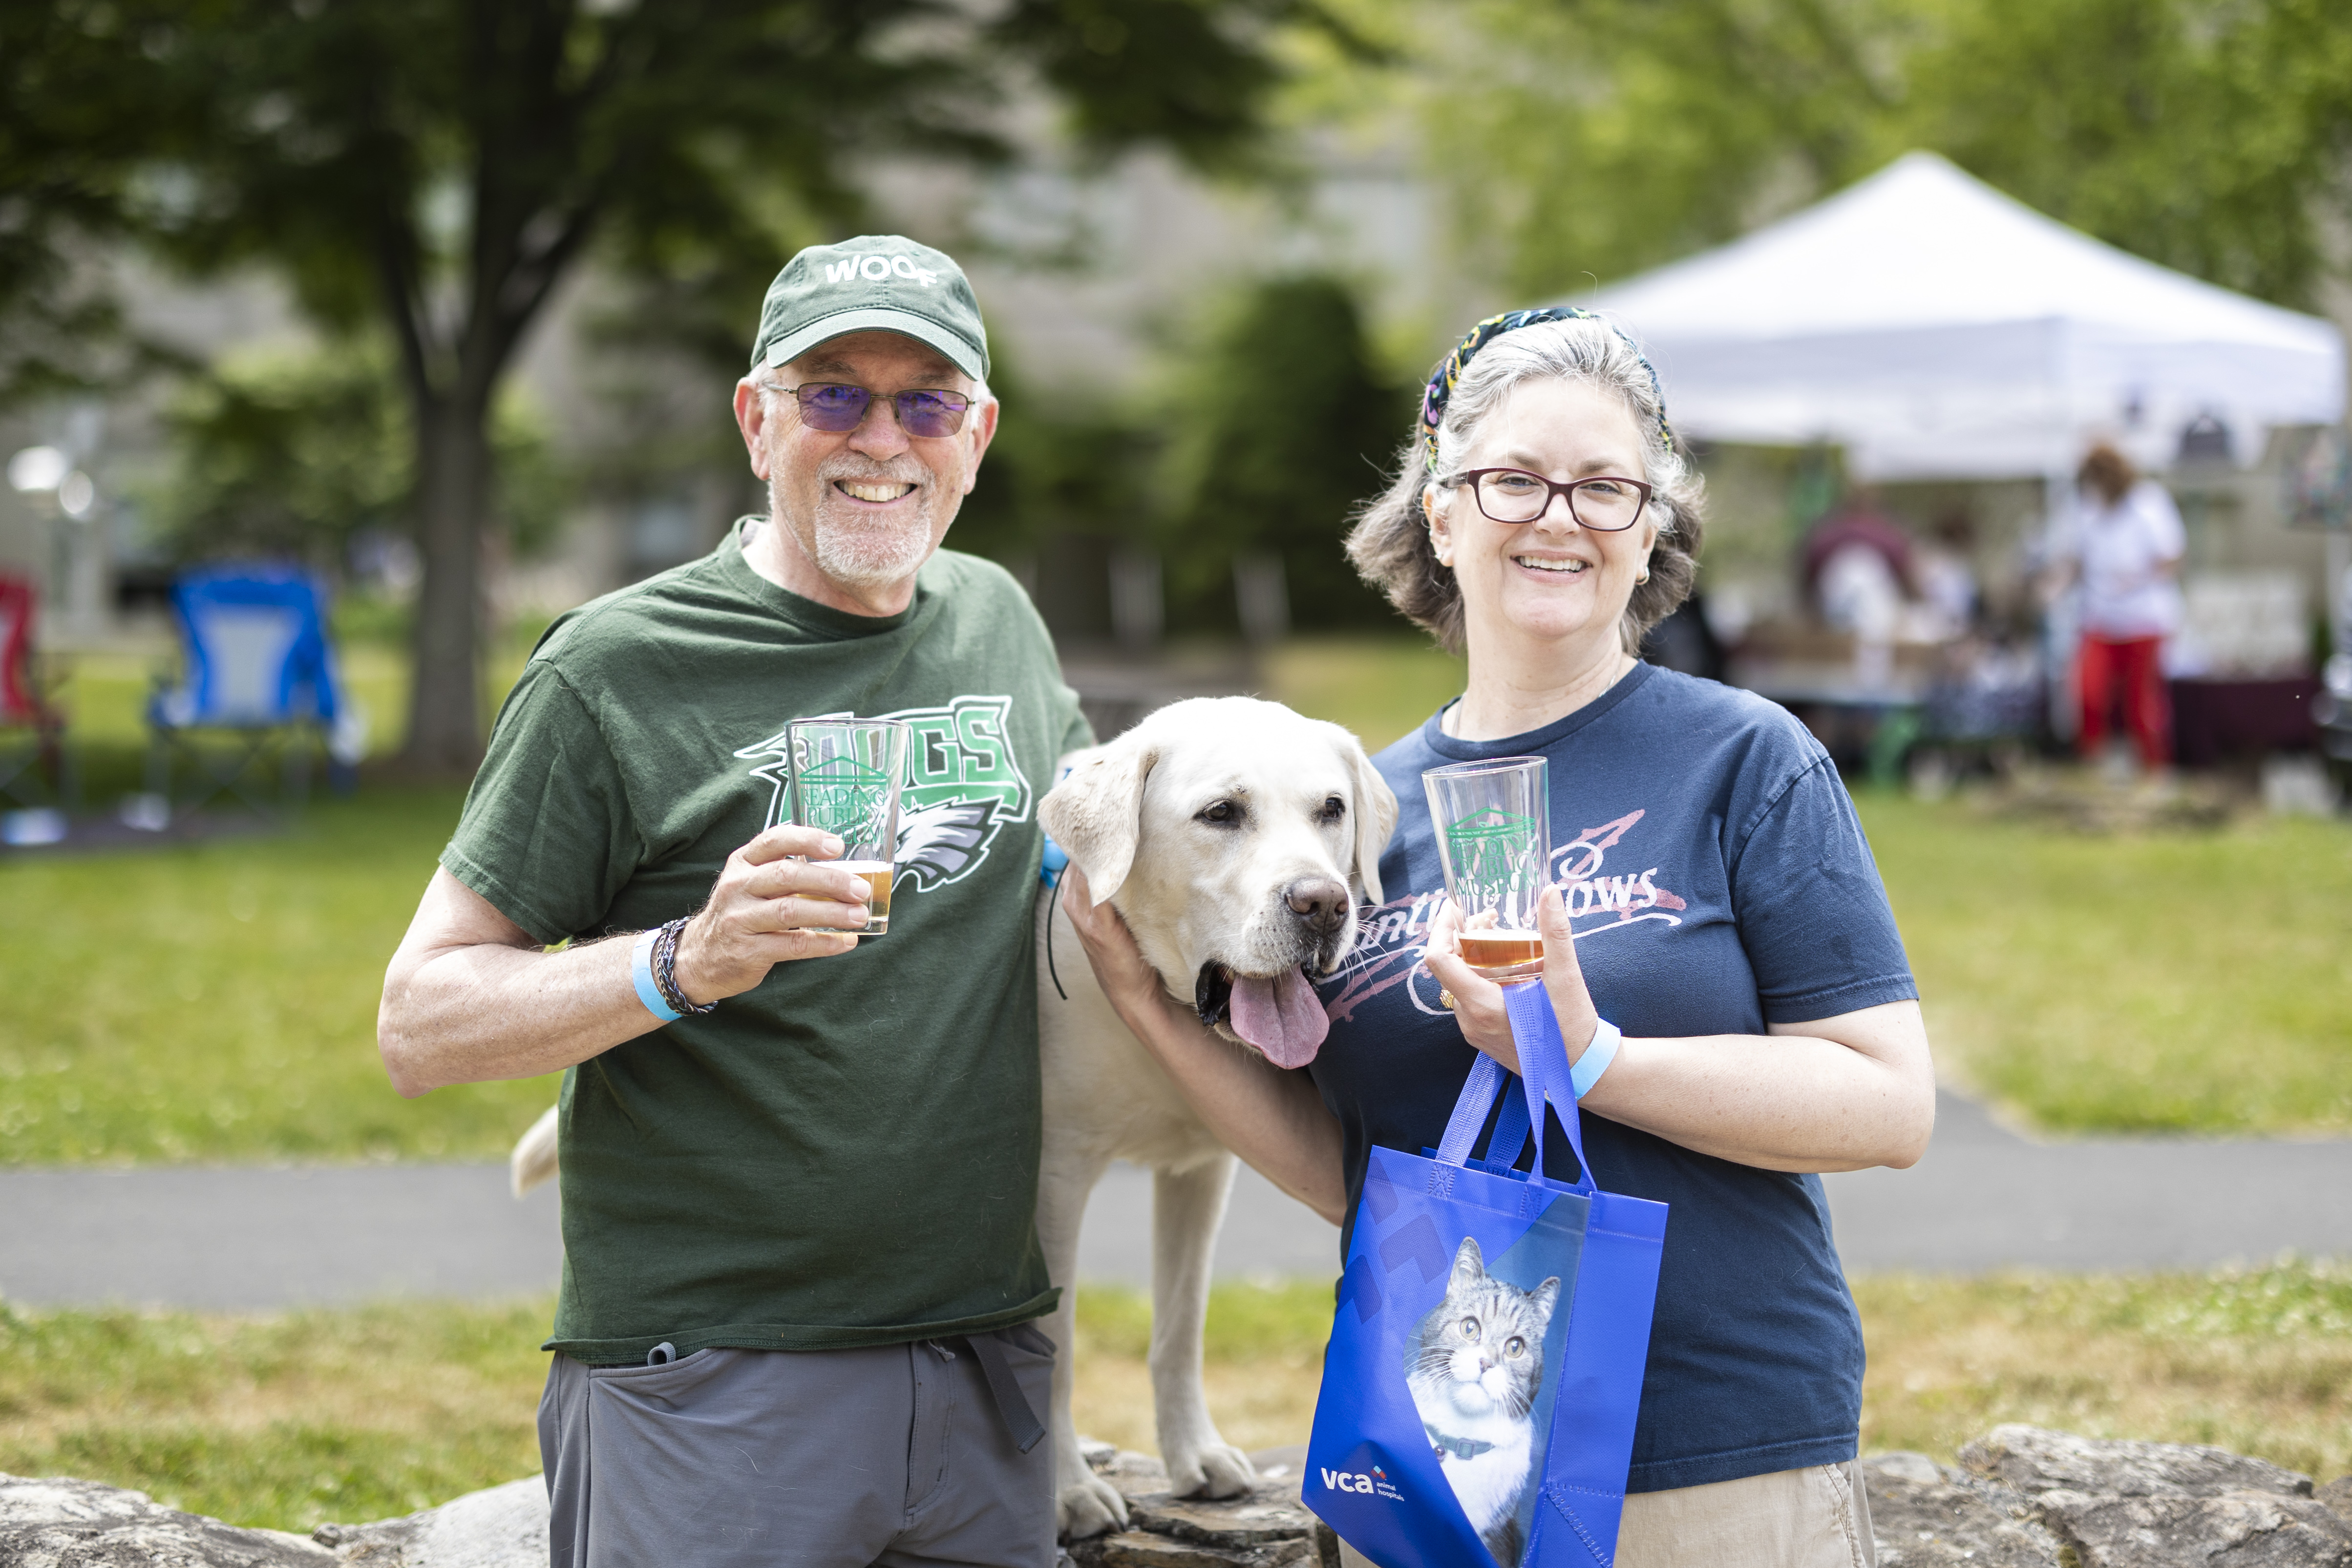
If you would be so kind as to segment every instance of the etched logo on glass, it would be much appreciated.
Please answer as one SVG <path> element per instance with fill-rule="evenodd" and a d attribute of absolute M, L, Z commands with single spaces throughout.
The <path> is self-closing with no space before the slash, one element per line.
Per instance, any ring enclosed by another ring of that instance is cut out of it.
<path fill-rule="evenodd" d="M 863 839 L 874 837 L 870 825 L 879 822 L 887 810 L 890 781 L 886 771 L 865 764 L 850 757 L 836 755 L 808 768 L 802 788 L 802 801 L 807 825 L 848 839 Z"/>
<path fill-rule="evenodd" d="M 1467 913 L 1517 905 L 1520 895 L 1540 890 L 1541 834 L 1533 819 L 1488 805 L 1474 811 L 1445 827 L 1455 896 Z"/>

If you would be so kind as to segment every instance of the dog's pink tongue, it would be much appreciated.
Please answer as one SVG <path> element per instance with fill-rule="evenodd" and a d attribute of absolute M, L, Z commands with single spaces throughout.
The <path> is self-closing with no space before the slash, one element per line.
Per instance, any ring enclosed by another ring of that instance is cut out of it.
<path fill-rule="evenodd" d="M 1288 1069 L 1302 1067 L 1312 1061 L 1328 1031 L 1328 1018 L 1313 988 L 1300 969 L 1295 966 L 1276 979 L 1234 977 L 1228 1019 L 1234 1033 L 1262 1052 L 1273 1064 Z"/>

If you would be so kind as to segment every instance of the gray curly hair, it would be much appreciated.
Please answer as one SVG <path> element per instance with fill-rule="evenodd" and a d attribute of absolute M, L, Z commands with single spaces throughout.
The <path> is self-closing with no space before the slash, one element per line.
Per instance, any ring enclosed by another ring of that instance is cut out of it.
<path fill-rule="evenodd" d="M 1622 397 L 1639 430 L 1658 430 L 1665 414 L 1650 368 L 1632 341 L 1603 320 L 1535 322 L 1500 335 L 1483 346 L 1460 374 L 1437 431 L 1437 461 L 1428 465 L 1419 430 L 1405 443 L 1391 486 L 1359 511 L 1345 548 L 1360 575 L 1451 653 L 1464 647 L 1464 606 L 1454 572 L 1439 563 L 1423 509 L 1424 495 L 1437 489 L 1436 478 L 1460 470 L 1482 425 L 1520 383 L 1543 377 L 1579 381 Z M 1674 446 L 1644 439 L 1644 478 L 1654 488 L 1646 516 L 1659 529 L 1646 582 L 1635 586 L 1620 623 L 1626 651 L 1637 654 L 1644 635 L 1685 600 L 1692 590 L 1702 536 L 1704 480 Z"/>

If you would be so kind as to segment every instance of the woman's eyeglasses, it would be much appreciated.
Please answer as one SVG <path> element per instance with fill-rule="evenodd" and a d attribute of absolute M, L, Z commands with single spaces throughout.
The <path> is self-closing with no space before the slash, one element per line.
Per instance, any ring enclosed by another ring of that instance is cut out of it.
<path fill-rule="evenodd" d="M 1481 512 L 1495 521 L 1512 524 L 1532 522 L 1543 515 L 1555 493 L 1565 497 L 1572 517 L 1581 528 L 1613 532 L 1632 527 L 1639 518 L 1654 489 L 1647 482 L 1614 476 L 1596 476 L 1562 484 L 1534 473 L 1514 468 L 1496 468 L 1463 471 L 1449 478 L 1446 485 L 1470 484 Z"/>
<path fill-rule="evenodd" d="M 876 395 L 865 387 L 844 384 L 803 384 L 795 387 L 776 387 L 772 390 L 790 393 L 795 399 L 803 422 L 814 429 L 829 433 L 851 432 L 860 426 Z M 944 390 L 908 390 L 888 396 L 902 427 L 910 437 L 950 437 L 959 431 L 973 400 L 964 395 Z"/>

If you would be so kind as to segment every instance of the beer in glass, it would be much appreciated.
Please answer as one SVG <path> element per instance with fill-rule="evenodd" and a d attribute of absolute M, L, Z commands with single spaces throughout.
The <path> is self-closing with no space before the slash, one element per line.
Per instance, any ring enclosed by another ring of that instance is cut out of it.
<path fill-rule="evenodd" d="M 792 721 L 787 727 L 792 774 L 789 794 L 792 823 L 828 832 L 843 841 L 843 855 L 834 865 L 863 879 L 871 891 L 867 923 L 854 934 L 877 937 L 887 931 L 900 796 L 908 764 L 911 727 L 904 722 L 886 720 L 825 719 Z"/>
<path fill-rule="evenodd" d="M 1545 758 L 1509 757 L 1432 769 L 1423 773 L 1449 895 L 1464 917 L 1461 944 L 1463 960 L 1489 979 L 1517 979 L 1539 973 L 1544 949 L 1537 906 L 1549 875 L 1548 766 Z"/>

